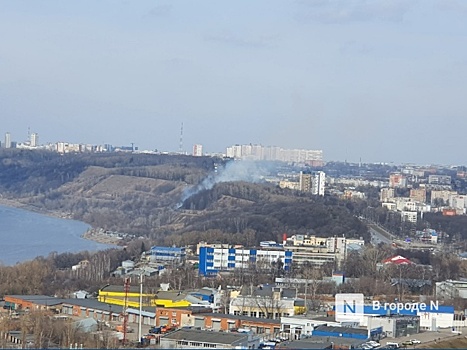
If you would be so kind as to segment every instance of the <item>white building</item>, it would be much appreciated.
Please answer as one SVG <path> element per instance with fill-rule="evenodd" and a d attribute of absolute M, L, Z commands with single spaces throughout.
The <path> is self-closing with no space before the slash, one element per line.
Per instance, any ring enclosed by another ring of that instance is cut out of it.
<path fill-rule="evenodd" d="M 231 158 L 255 160 L 274 160 L 287 162 L 306 163 L 312 161 L 322 161 L 323 157 L 322 150 L 291 149 L 285 149 L 275 146 L 265 146 L 259 145 L 248 144 L 244 145 L 236 145 L 226 148 L 226 156 Z"/>
<path fill-rule="evenodd" d="M 364 246 L 364 240 L 360 239 L 348 239 L 344 237 L 328 237 L 328 238 L 304 235 L 294 235 L 286 239 L 284 246 L 284 250 L 293 253 L 293 261 L 300 265 L 306 263 L 319 266 L 328 263 L 338 262 L 336 264 L 341 264 L 344 260 L 347 254 L 349 245 L 356 246 Z"/>
<path fill-rule="evenodd" d="M 209 275 L 216 275 L 221 271 L 232 271 L 238 269 L 247 269 L 253 266 L 268 269 L 274 263 L 281 261 L 285 271 L 289 271 L 292 261 L 292 252 L 281 249 L 263 249 L 231 248 L 223 248 L 199 247 L 199 273 L 204 276 Z"/>
<path fill-rule="evenodd" d="M 203 155 L 203 146 L 200 144 L 195 144 L 193 147 L 193 154 L 191 155 L 199 157 Z"/>
<path fill-rule="evenodd" d="M 30 136 L 30 146 L 33 147 L 37 147 L 39 142 L 38 139 L 38 134 L 36 133 L 32 133 Z"/>
<path fill-rule="evenodd" d="M 8 132 L 6 132 L 5 137 L 5 141 L 4 148 L 11 148 L 12 144 L 11 139 L 11 134 Z"/>
<path fill-rule="evenodd" d="M 299 177 L 299 187 L 300 191 L 310 192 L 314 195 L 324 196 L 325 186 L 325 173 L 321 171 L 313 172 L 307 172 L 301 171 Z"/>
<path fill-rule="evenodd" d="M 405 221 L 413 223 L 417 223 L 418 213 L 415 211 L 401 211 L 401 215 L 402 221 Z"/>
<path fill-rule="evenodd" d="M 311 190 L 313 195 L 315 195 L 324 196 L 325 188 L 325 173 L 321 171 L 319 171 L 314 174 L 313 173 L 312 184 L 312 188 Z"/>
<path fill-rule="evenodd" d="M 466 196 L 462 195 L 456 195 L 450 195 L 449 198 L 449 204 L 451 208 L 462 210 L 466 207 L 467 203 L 467 199 Z"/>

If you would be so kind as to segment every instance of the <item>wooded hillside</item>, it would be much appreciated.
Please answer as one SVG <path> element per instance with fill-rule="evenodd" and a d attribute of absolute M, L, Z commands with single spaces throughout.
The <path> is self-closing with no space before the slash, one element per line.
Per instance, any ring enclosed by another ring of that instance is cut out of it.
<path fill-rule="evenodd" d="M 369 237 L 366 228 L 355 216 L 351 205 L 335 198 L 314 197 L 293 191 L 283 190 L 268 183 L 221 182 L 208 189 L 202 189 L 182 202 L 185 192 L 193 188 L 214 171 L 215 167 L 223 167 L 224 161 L 219 158 L 121 153 L 97 154 L 72 154 L 60 155 L 56 153 L 33 151 L 4 150 L 0 155 L 0 194 L 41 210 L 46 210 L 66 215 L 75 219 L 85 221 L 93 226 L 145 236 L 164 244 L 194 244 L 203 239 L 209 241 L 222 241 L 240 244 L 257 244 L 262 240 L 278 240 L 284 232 L 289 234 L 302 233 L 314 233 L 322 236 L 345 235 L 349 237 Z"/>

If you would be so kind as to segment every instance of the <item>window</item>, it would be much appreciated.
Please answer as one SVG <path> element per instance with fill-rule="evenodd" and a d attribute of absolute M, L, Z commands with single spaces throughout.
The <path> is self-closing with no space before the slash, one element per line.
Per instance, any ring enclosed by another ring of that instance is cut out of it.
<path fill-rule="evenodd" d="M 261 311 L 260 311 L 258 315 L 259 318 L 265 318 L 265 313 Z"/>
<path fill-rule="evenodd" d="M 234 311 L 234 315 L 238 315 L 236 316 L 240 315 L 240 311 L 236 310 Z"/>
<path fill-rule="evenodd" d="M 257 312 L 256 311 L 252 311 L 250 314 L 251 317 L 257 317 Z"/>
<path fill-rule="evenodd" d="M 177 316 L 177 312 L 172 312 L 172 317 L 176 317 Z"/>
<path fill-rule="evenodd" d="M 244 316 L 248 316 L 248 311 L 243 311 L 242 314 Z"/>

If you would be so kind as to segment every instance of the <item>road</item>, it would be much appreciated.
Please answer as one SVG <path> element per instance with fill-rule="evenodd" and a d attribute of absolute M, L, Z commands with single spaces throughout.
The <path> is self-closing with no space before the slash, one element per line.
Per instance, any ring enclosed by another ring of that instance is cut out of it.
<path fill-rule="evenodd" d="M 374 245 L 378 245 L 379 243 L 390 244 L 392 243 L 392 240 L 382 234 L 373 227 L 375 225 L 369 224 L 368 227 L 369 227 L 369 231 L 371 235 L 371 243 Z"/>

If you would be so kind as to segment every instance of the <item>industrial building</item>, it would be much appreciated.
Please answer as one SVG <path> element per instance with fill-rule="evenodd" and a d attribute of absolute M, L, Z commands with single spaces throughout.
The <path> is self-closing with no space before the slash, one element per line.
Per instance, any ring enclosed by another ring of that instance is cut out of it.
<path fill-rule="evenodd" d="M 249 333 L 234 333 L 212 332 L 208 332 L 200 330 L 184 329 L 179 329 L 160 338 L 160 347 L 166 349 L 174 348 L 175 349 L 183 349 L 194 348 L 198 349 L 203 348 L 238 349 L 255 349 L 259 347 L 260 343 L 260 338 Z"/>

